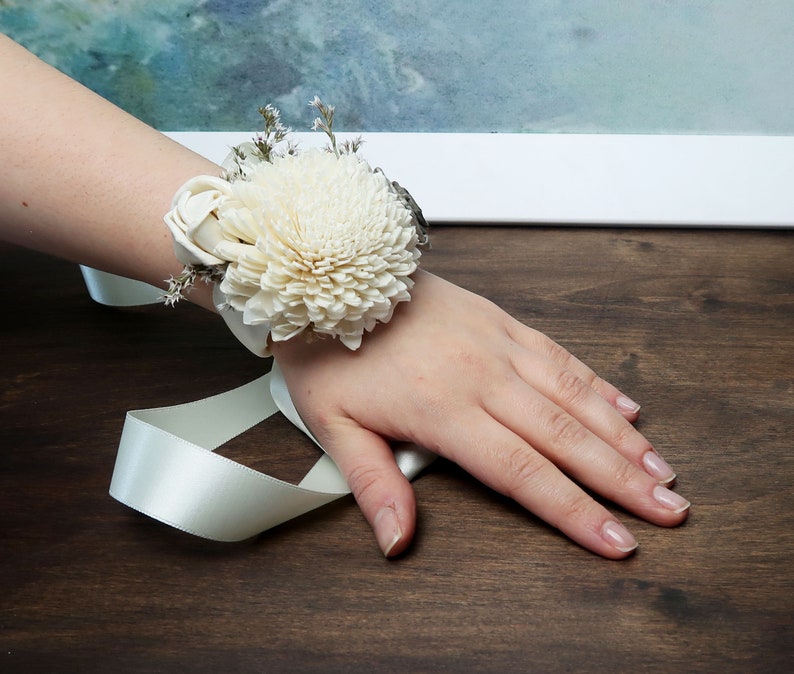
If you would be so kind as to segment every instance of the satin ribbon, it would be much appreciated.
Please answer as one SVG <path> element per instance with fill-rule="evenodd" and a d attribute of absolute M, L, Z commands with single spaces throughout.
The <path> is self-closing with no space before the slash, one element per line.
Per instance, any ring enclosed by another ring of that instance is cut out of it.
<path fill-rule="evenodd" d="M 303 422 L 293 403 L 278 363 L 274 361 L 271 372 L 231 391 L 183 405 L 129 411 L 126 416 L 110 487 L 111 496 L 130 507 L 172 526 L 205 538 L 221 541 L 243 540 L 351 493 L 345 480 L 330 457 L 324 453 L 299 484 L 295 485 L 262 473 L 215 453 L 220 446 L 280 411 L 322 449 L 321 445 Z M 146 284 L 81 266 L 89 293 L 96 302 L 113 306 L 129 306 L 161 302 L 162 291 Z M 408 479 L 414 479 L 436 456 L 421 447 L 395 449 L 395 461 Z M 234 324 L 241 323 L 238 312 L 222 312 L 232 331 L 245 342 L 245 331 Z M 247 344 L 255 353 L 256 345 Z"/>

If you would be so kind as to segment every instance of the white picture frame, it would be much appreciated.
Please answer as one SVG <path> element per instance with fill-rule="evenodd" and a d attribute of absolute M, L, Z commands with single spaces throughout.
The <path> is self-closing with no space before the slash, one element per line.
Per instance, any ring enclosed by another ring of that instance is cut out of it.
<path fill-rule="evenodd" d="M 431 223 L 564 225 L 789 228 L 794 226 L 794 136 L 589 134 L 435 133 L 364 133 L 361 155 L 410 191 Z M 171 132 L 168 136 L 214 161 L 220 162 L 234 145 L 251 138 L 252 132 Z M 304 147 L 325 144 L 323 133 L 295 133 L 296 140 Z M 338 134 L 344 139 L 357 134 Z"/>

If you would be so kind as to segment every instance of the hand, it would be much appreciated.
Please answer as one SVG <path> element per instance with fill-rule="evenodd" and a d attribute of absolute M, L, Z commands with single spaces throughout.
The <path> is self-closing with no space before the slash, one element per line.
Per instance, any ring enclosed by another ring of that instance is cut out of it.
<path fill-rule="evenodd" d="M 676 475 L 631 423 L 638 417 L 638 406 L 547 337 L 519 323 L 490 302 L 426 272 L 418 272 L 411 302 L 399 304 L 392 321 L 366 336 L 360 350 L 351 352 L 334 339 L 307 343 L 299 338 L 272 345 L 299 413 L 340 468 L 386 556 L 398 555 L 409 545 L 415 529 L 416 505 L 412 488 L 394 462 L 388 440 L 411 441 L 453 461 L 492 488 L 512 498 L 586 548 L 613 560 L 628 556 L 637 546 L 635 539 L 612 514 L 574 483 L 573 479 L 648 521 L 664 526 L 679 525 L 686 517 L 690 503 L 667 488 Z"/>

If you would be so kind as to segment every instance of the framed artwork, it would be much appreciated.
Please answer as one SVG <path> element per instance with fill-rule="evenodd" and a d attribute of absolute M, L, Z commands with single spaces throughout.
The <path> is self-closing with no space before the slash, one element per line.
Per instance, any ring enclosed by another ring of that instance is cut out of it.
<path fill-rule="evenodd" d="M 0 0 L 0 29 L 43 58 L 143 120 L 216 161 L 258 129 L 257 107 L 272 102 L 305 145 L 324 141 L 307 130 L 314 116 L 306 103 L 316 95 L 336 107 L 335 130 L 364 138 L 363 157 L 409 188 L 432 222 L 791 227 L 794 217 L 794 3 L 784 0 L 515 0 L 491 3 L 466 0 L 331 0 L 321 3 L 304 0 L 145 0 L 121 4 L 110 0 Z"/>

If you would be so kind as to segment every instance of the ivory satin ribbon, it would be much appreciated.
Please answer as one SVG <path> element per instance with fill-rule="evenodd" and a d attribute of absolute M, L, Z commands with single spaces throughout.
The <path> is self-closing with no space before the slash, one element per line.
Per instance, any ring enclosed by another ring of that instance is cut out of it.
<path fill-rule="evenodd" d="M 236 389 L 194 402 L 175 406 L 129 411 L 126 416 L 110 487 L 111 496 L 130 507 L 177 528 L 205 538 L 221 541 L 243 540 L 350 493 L 345 480 L 330 457 L 324 453 L 299 484 L 295 485 L 254 470 L 213 452 L 220 446 L 279 411 L 322 449 L 321 445 L 302 421 L 292 401 L 280 368 L 274 360 L 271 372 Z M 98 303 L 114 306 L 129 306 L 161 302 L 162 291 L 146 284 L 81 266 L 89 294 Z M 436 456 L 423 448 L 396 448 L 395 458 L 402 472 L 411 480 L 432 461 Z M 222 315 L 236 336 L 258 356 L 256 345 L 246 338 L 245 329 L 237 312 L 224 311 Z"/>

